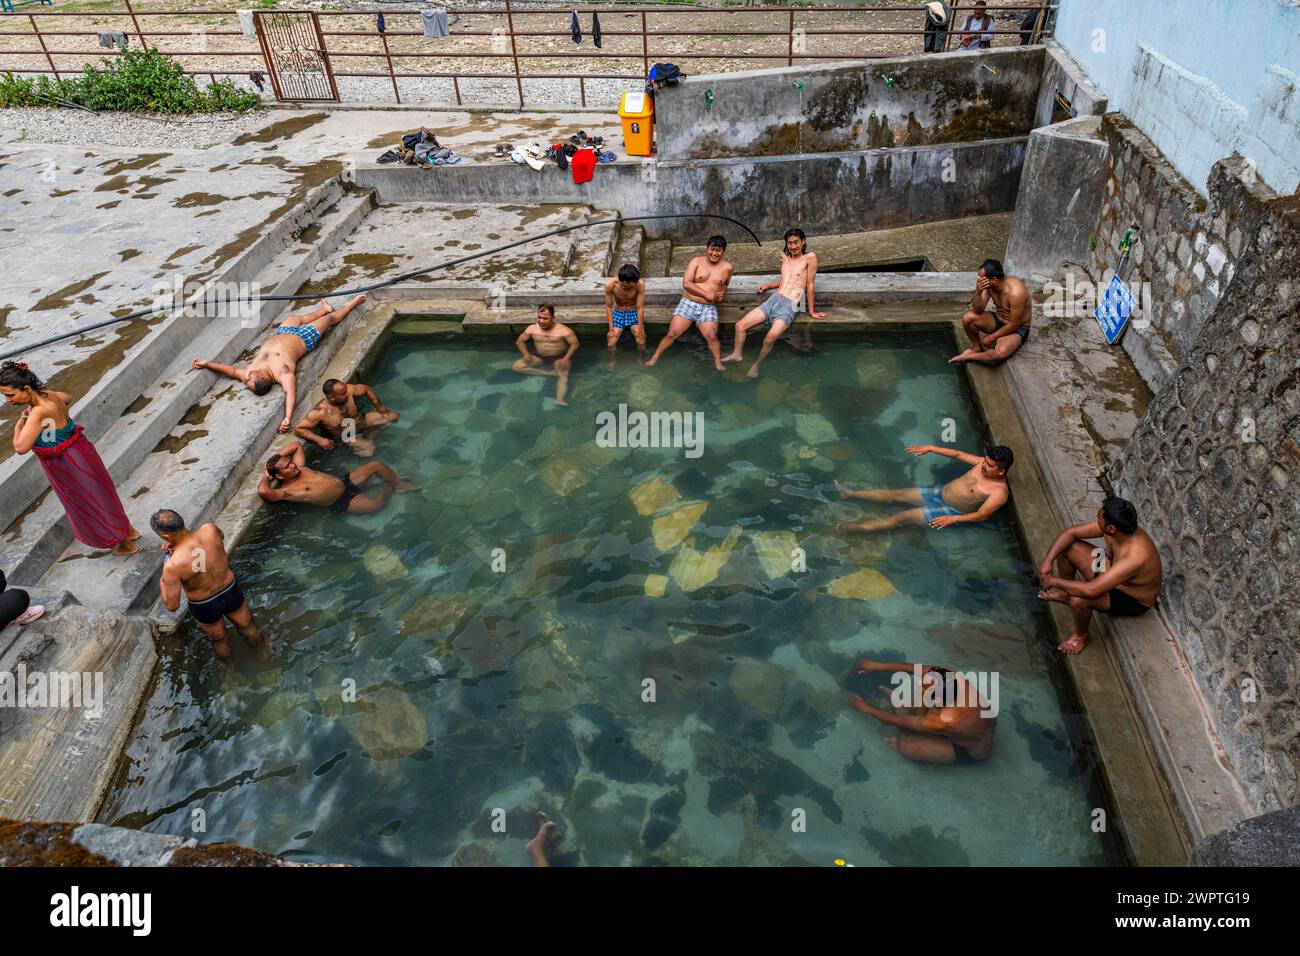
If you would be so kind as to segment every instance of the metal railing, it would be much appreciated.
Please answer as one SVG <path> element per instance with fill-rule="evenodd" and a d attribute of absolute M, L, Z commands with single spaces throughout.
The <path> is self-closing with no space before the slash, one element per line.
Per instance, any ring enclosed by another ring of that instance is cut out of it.
<path fill-rule="evenodd" d="M 568 52 L 540 48 L 551 38 L 569 38 L 570 7 L 516 9 L 510 0 L 504 6 L 484 9 L 447 8 L 456 26 L 449 38 L 431 41 L 437 48 L 423 48 L 423 29 L 393 29 L 395 21 L 420 23 L 419 7 L 367 11 L 259 10 L 257 15 L 304 14 L 319 18 L 325 49 L 316 51 L 335 78 L 388 78 L 397 104 L 402 102 L 400 79 L 451 79 L 457 107 L 463 105 L 461 80 L 514 80 L 520 107 L 524 105 L 524 81 L 542 79 L 577 80 L 582 106 L 586 107 L 588 80 L 627 80 L 643 82 L 653 62 L 713 61 L 711 72 L 822 61 L 892 57 L 922 52 L 925 5 L 916 3 L 883 7 L 835 6 L 798 7 L 596 6 L 579 11 L 585 19 L 593 12 L 618 25 L 601 31 L 602 48 Z M 0 15 L 0 28 L 25 22 L 25 30 L 0 29 L 0 44 L 16 36 L 35 40 L 38 47 L 15 49 L 0 45 L 0 73 L 69 75 L 78 73 L 111 51 L 60 48 L 64 37 L 95 38 L 105 29 L 120 29 L 143 48 L 152 45 L 179 62 L 186 73 L 213 79 L 275 70 L 258 38 L 242 33 L 236 10 L 147 10 L 125 0 L 122 11 L 31 10 Z M 986 12 L 1037 12 L 1029 43 L 1049 36 L 1055 0 L 1024 0 L 1018 3 L 988 4 Z M 425 59 L 460 61 L 470 59 L 493 67 L 508 62 L 509 70 L 403 69 L 407 60 L 419 67 Z M 949 49 L 972 6 L 972 0 L 956 0 L 943 49 Z M 702 16 L 736 20 L 736 26 L 704 31 L 684 29 L 689 18 Z M 870 37 L 916 37 L 918 49 L 871 49 Z M 199 49 L 168 49 L 154 41 L 179 37 L 197 38 Z M 60 18 L 94 19 L 97 29 L 59 30 Z M 221 23 L 192 29 L 166 29 L 179 21 L 218 17 Z M 611 63 L 607 72 L 567 69 L 567 61 Z M 978 32 L 1025 41 L 1025 34 L 1019 26 Z M 742 38 L 772 47 L 766 51 L 737 50 L 734 41 Z M 829 17 L 866 20 L 863 26 L 825 26 Z M 358 18 L 371 22 L 369 29 L 324 29 L 325 22 L 354 26 Z M 10 64 L 10 57 L 40 58 L 41 66 Z M 218 69 L 213 63 L 242 57 L 240 68 Z M 912 27 L 878 25 L 903 17 L 914 18 Z M 335 69 L 336 62 L 358 61 L 353 70 Z M 153 18 L 168 18 L 158 30 L 146 27 Z M 721 44 L 719 49 L 690 48 L 702 42 Z M 831 49 L 835 41 L 848 42 L 849 49 Z M 528 20 L 545 28 L 520 29 Z M 223 48 L 208 49 L 209 37 Z M 206 66 L 194 66 L 194 59 L 207 60 Z M 623 29 L 629 17 L 634 29 Z"/>

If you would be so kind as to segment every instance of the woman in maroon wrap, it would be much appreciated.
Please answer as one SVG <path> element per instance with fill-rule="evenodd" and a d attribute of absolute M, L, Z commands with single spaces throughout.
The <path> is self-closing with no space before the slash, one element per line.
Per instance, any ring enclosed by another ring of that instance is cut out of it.
<path fill-rule="evenodd" d="M 83 429 L 70 418 L 68 407 L 72 396 L 49 389 L 24 363 L 6 362 L 0 368 L 0 392 L 8 404 L 25 408 L 14 427 L 13 444 L 16 454 L 36 453 L 50 483 L 64 507 L 76 539 L 92 548 L 111 549 L 114 555 L 129 555 L 139 550 L 135 542 L 140 536 L 129 521 L 110 477 L 92 443 L 85 437 Z"/>

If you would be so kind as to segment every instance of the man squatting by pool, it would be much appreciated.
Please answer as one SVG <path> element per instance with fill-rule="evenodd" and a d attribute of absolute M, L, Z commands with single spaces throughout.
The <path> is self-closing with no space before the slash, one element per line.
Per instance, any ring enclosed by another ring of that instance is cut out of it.
<path fill-rule="evenodd" d="M 683 295 L 676 306 L 668 329 L 646 366 L 653 367 L 664 353 L 677 339 L 694 325 L 704 338 L 712 356 L 715 370 L 724 371 L 718 334 L 719 320 L 717 307 L 723 300 L 733 273 L 733 265 L 725 259 L 726 239 L 719 234 L 708 238 L 705 255 L 693 257 L 687 265 L 682 281 Z"/>
<path fill-rule="evenodd" d="M 515 342 L 521 356 L 511 368 L 518 373 L 558 378 L 555 405 L 566 406 L 572 358 L 579 347 L 578 339 L 572 329 L 556 321 L 554 305 L 542 303 L 537 310 L 537 321 L 527 327 Z M 528 349 L 530 341 L 536 351 L 536 355 Z"/>
<path fill-rule="evenodd" d="M 232 654 L 227 638 L 227 620 L 232 624 L 264 661 L 269 655 L 269 645 L 253 618 L 250 608 L 230 566 L 223 531 L 211 521 L 193 530 L 188 530 L 180 514 L 170 509 L 161 509 L 150 518 L 150 526 L 162 541 L 162 549 L 167 556 L 159 583 L 163 604 L 170 611 L 179 610 L 182 591 L 187 599 L 189 612 L 211 644 L 216 657 L 222 664 L 230 664 Z"/>
<path fill-rule="evenodd" d="M 1021 279 L 1005 275 L 1001 261 L 987 258 L 977 272 L 977 281 L 970 308 L 962 318 L 963 327 L 972 346 L 950 359 L 951 363 L 973 362 L 994 364 L 1007 360 L 1029 337 L 1032 318 L 1032 300 L 1027 287 Z"/>
<path fill-rule="evenodd" d="M 323 335 L 340 322 L 357 306 L 365 300 L 365 295 L 358 295 L 336 310 L 324 299 L 313 312 L 287 316 L 261 346 L 258 352 L 245 369 L 196 358 L 192 362 L 192 368 L 210 370 L 241 382 L 258 396 L 266 395 L 275 383 L 280 384 L 285 394 L 285 413 L 278 430 L 282 434 L 289 431 L 296 402 L 296 370 L 298 362 L 317 347 Z"/>
<path fill-rule="evenodd" d="M 387 504 L 393 493 L 403 493 L 419 490 L 419 486 L 401 478 L 387 465 L 379 461 L 370 461 L 348 473 L 337 476 L 307 468 L 305 464 L 305 452 L 301 442 L 292 441 L 268 460 L 258 486 L 258 495 L 267 502 L 288 501 L 326 508 L 335 513 L 369 514 L 379 511 Z M 374 494 L 364 494 L 365 485 L 376 476 L 383 482 Z"/>
<path fill-rule="evenodd" d="M 616 348 L 625 333 L 630 330 L 637 347 L 638 364 L 643 364 L 647 341 L 644 320 L 645 284 L 637 267 L 629 263 L 620 268 L 616 277 L 609 279 L 604 285 L 604 300 L 609 326 L 607 337 L 610 370 L 614 369 Z"/>
<path fill-rule="evenodd" d="M 1104 500 L 1095 521 L 1066 528 L 1057 538 L 1041 562 L 1038 571 L 1041 586 L 1040 598 L 1070 605 L 1074 631 L 1057 648 L 1065 653 L 1078 654 L 1089 641 L 1089 626 L 1094 609 L 1114 616 L 1135 617 L 1146 613 L 1157 601 L 1162 584 L 1162 563 L 1154 542 L 1139 525 L 1135 507 L 1125 499 L 1112 496 Z M 1100 537 L 1105 541 L 1105 562 L 1103 566 L 1098 550 L 1086 542 Z"/>
<path fill-rule="evenodd" d="M 1006 475 L 1014 460 L 1013 452 L 1006 446 L 992 446 L 983 457 L 951 449 L 927 445 L 912 445 L 905 450 L 916 456 L 932 453 L 959 460 L 972 466 L 967 472 L 943 485 L 894 489 L 847 490 L 837 480 L 833 483 L 843 499 L 913 506 L 886 517 L 857 523 L 839 523 L 835 530 L 871 533 L 910 524 L 928 524 L 931 528 L 940 529 L 955 523 L 985 521 L 1008 501 L 1009 494 Z"/>
<path fill-rule="evenodd" d="M 760 294 L 770 289 L 775 290 L 761 305 L 747 313 L 737 324 L 732 352 L 723 358 L 723 362 L 741 361 L 745 338 L 749 330 L 764 322 L 770 322 L 771 327 L 765 337 L 758 357 L 747 372 L 748 378 L 757 378 L 761 364 L 781 337 L 793 324 L 801 299 L 806 294 L 806 310 L 813 319 L 825 318 L 825 313 L 815 311 L 815 279 L 818 264 L 816 254 L 808 251 L 805 233 L 799 228 L 790 228 L 785 233 L 780 277 L 777 281 L 762 283 L 756 289 Z"/>
<path fill-rule="evenodd" d="M 372 457 L 376 449 L 374 434 L 399 419 L 400 415 L 384 406 L 371 386 L 359 383 L 350 385 L 337 379 L 330 379 L 321 387 L 325 397 L 294 428 L 294 434 L 299 438 L 313 443 L 324 450 L 331 450 L 339 440 L 348 444 L 354 453 L 361 457 Z M 364 397 L 375 408 L 363 416 L 356 401 Z"/>

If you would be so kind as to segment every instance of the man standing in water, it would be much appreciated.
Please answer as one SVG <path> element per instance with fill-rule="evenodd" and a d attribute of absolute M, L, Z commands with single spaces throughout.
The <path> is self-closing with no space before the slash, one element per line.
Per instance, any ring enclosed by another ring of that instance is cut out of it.
<path fill-rule="evenodd" d="M 1138 524 L 1136 509 L 1128 500 L 1111 496 L 1104 500 L 1095 521 L 1066 528 L 1055 541 L 1038 568 L 1041 586 L 1040 598 L 1070 605 L 1074 631 L 1057 649 L 1075 655 L 1083 650 L 1089 639 L 1089 626 L 1094 609 L 1115 616 L 1133 617 L 1143 615 L 1156 603 L 1162 586 L 1162 563 L 1154 542 Z M 1105 565 L 1101 561 L 1100 550 L 1085 542 L 1100 537 L 1105 541 Z M 1054 564 L 1059 576 L 1052 575 Z"/>
<path fill-rule="evenodd" d="M 1004 275 L 1002 264 L 997 260 L 988 258 L 977 272 L 977 282 L 970 308 L 963 316 L 963 325 L 972 347 L 951 358 L 950 363 L 973 361 L 985 364 L 996 364 L 1010 357 L 1029 338 L 1032 315 L 1032 302 L 1028 289 L 1022 280 Z M 991 302 L 993 311 L 985 311 Z"/>
<path fill-rule="evenodd" d="M 850 703 L 855 709 L 899 730 L 897 738 L 887 738 L 886 743 L 903 756 L 916 762 L 968 765 L 987 759 L 991 755 L 996 716 L 990 716 L 989 702 L 982 699 L 976 687 L 949 668 L 907 663 L 881 663 L 865 659 L 858 662 L 858 673 L 890 672 L 905 675 L 909 682 L 919 667 L 922 682 L 937 682 L 933 690 L 942 701 L 942 706 L 912 707 L 913 713 L 903 714 L 874 707 L 857 694 L 850 694 Z M 926 690 L 917 687 L 914 697 L 925 700 Z"/>
<path fill-rule="evenodd" d="M 363 384 L 348 384 L 337 379 L 329 379 L 323 386 L 324 399 L 294 428 L 295 435 L 328 451 L 339 441 L 346 442 L 359 457 L 372 457 L 376 448 L 373 433 L 398 420 L 400 414 L 385 407 L 370 386 Z M 362 416 L 356 399 L 365 397 L 375 409 Z M 317 429 L 325 434 L 318 434 Z"/>
<path fill-rule="evenodd" d="M 268 502 L 287 501 L 327 508 L 334 513 L 368 514 L 381 510 L 388 502 L 394 492 L 401 493 L 419 490 L 417 486 L 401 478 L 388 466 L 381 462 L 371 461 L 348 473 L 338 476 L 306 468 L 303 444 L 292 441 L 268 460 L 258 487 L 259 497 Z M 375 495 L 362 494 L 366 482 L 377 476 L 383 483 Z"/>
<path fill-rule="evenodd" d="M 321 337 L 365 300 L 365 295 L 358 295 L 337 310 L 324 299 L 313 312 L 285 317 L 245 369 L 199 359 L 192 360 L 192 368 L 210 370 L 241 382 L 258 396 L 266 395 L 275 383 L 279 383 L 285 392 L 285 414 L 278 429 L 280 433 L 288 433 L 296 401 L 296 368 L 299 361 L 319 344 Z"/>
<path fill-rule="evenodd" d="M 737 324 L 732 352 L 721 360 L 725 362 L 740 361 L 746 335 L 751 328 L 766 321 L 772 323 L 758 357 L 747 373 L 749 378 L 757 378 L 760 366 L 780 337 L 792 326 L 801 299 L 807 293 L 807 313 L 814 319 L 824 318 L 824 313 L 815 311 L 815 294 L 814 285 L 817 268 L 817 258 L 815 253 L 808 252 L 805 233 L 800 229 L 791 227 L 784 235 L 783 259 L 779 281 L 759 284 L 757 290 L 760 294 L 770 289 L 775 290 L 762 304 L 745 315 Z"/>
<path fill-rule="evenodd" d="M 723 371 L 720 342 L 718 338 L 719 319 L 717 307 L 723 300 L 733 273 L 733 265 L 725 259 L 726 239 L 720 234 L 709 238 L 704 255 L 693 257 L 687 265 L 682 281 L 683 295 L 674 311 L 668 330 L 646 367 L 653 367 L 667 348 L 694 325 L 704 338 L 713 358 L 715 370 Z"/>
<path fill-rule="evenodd" d="M 615 366 L 615 350 L 624 333 L 630 329 L 637 346 L 639 364 L 643 363 L 646 347 L 644 316 L 645 283 L 637 266 L 625 263 L 619 270 L 617 277 L 608 280 L 603 288 L 608 323 L 607 344 L 609 355 L 609 370 L 613 370 Z"/>
<path fill-rule="evenodd" d="M 572 357 L 579 347 L 578 339 L 571 329 L 556 321 L 554 305 L 542 303 L 537 310 L 537 321 L 526 328 L 516 341 L 521 357 L 512 367 L 514 371 L 524 374 L 557 377 L 556 405 L 566 406 Z M 537 354 L 530 352 L 527 344 L 531 341 Z"/>
<path fill-rule="evenodd" d="M 932 453 L 959 460 L 972 466 L 968 471 L 941 487 L 937 485 L 897 489 L 847 490 L 838 481 L 834 483 L 842 498 L 913 506 L 887 517 L 855 524 L 841 523 L 836 526 L 837 531 L 871 533 L 910 524 L 927 524 L 936 530 L 956 523 L 984 521 L 1005 504 L 1009 496 L 1006 474 L 1015 458 L 1007 446 L 993 446 L 984 457 L 935 446 L 915 445 L 905 449 L 916 456 Z"/>
<path fill-rule="evenodd" d="M 218 661 L 228 666 L 232 657 L 227 637 L 226 620 L 234 625 L 262 661 L 269 656 L 269 644 L 256 624 L 244 595 L 230 567 L 223 532 L 215 523 L 207 523 L 192 531 L 186 528 L 183 518 L 173 509 L 161 509 L 150 518 L 150 526 L 163 542 L 163 551 L 167 556 L 160 579 L 160 590 L 164 605 L 170 611 L 178 611 L 182 592 L 186 595 L 189 612 L 211 644 Z"/>

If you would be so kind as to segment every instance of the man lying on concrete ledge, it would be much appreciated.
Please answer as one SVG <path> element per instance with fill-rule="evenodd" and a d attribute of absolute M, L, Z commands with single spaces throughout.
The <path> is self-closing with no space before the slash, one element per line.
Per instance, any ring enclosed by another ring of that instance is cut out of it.
<path fill-rule="evenodd" d="M 1136 510 L 1128 500 L 1112 496 L 1105 499 L 1094 522 L 1069 527 L 1058 536 L 1037 570 L 1041 585 L 1040 598 L 1070 605 L 1073 618 L 1073 632 L 1057 649 L 1074 655 L 1083 650 L 1089 639 L 1089 625 L 1094 609 L 1116 616 L 1138 616 L 1149 610 L 1157 601 L 1162 582 L 1162 562 L 1153 541 L 1138 525 Z M 1105 551 L 1085 542 L 1099 537 L 1105 538 Z M 1052 575 L 1054 563 L 1059 576 Z"/>
<path fill-rule="evenodd" d="M 257 354 L 245 369 L 195 358 L 192 362 L 193 368 L 210 370 L 241 382 L 258 396 L 266 395 L 275 383 L 279 383 L 285 392 L 285 414 L 278 429 L 281 434 L 289 431 L 296 400 L 296 368 L 299 361 L 319 344 L 321 337 L 365 300 L 365 295 L 358 295 L 337 309 L 323 299 L 313 312 L 286 316 L 272 334 L 261 346 Z"/>
<path fill-rule="evenodd" d="M 949 360 L 952 364 L 972 361 L 987 364 L 997 364 L 1009 358 L 1029 337 L 1032 317 L 1032 303 L 1028 288 L 1022 280 L 1005 275 L 1001 261 L 987 258 L 977 272 L 977 281 L 970 308 L 963 316 L 962 324 L 972 346 Z"/>

